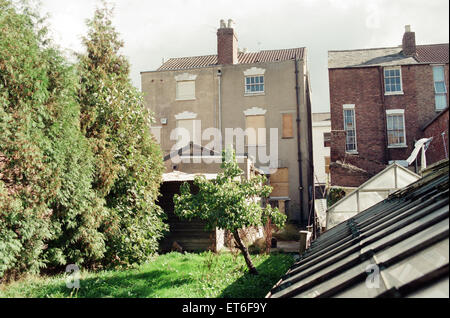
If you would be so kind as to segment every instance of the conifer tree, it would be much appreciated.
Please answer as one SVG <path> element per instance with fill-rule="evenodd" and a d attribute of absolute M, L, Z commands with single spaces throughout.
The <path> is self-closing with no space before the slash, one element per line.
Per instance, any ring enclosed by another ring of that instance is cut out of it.
<path fill-rule="evenodd" d="M 102 231 L 106 238 L 106 263 L 129 264 L 145 261 L 157 250 L 158 242 L 166 227 L 163 221 L 164 214 L 155 202 L 159 194 L 159 186 L 164 167 L 160 147 L 151 136 L 149 128 L 152 118 L 144 105 L 142 96 L 131 83 L 129 77 L 129 63 L 119 50 L 124 46 L 111 22 L 112 10 L 103 2 L 103 7 L 96 10 L 93 18 L 87 21 L 88 33 L 83 42 L 87 53 L 79 56 L 80 87 L 78 94 L 78 100 L 81 107 L 81 130 L 88 139 L 95 158 L 96 169 L 93 184 L 93 188 L 99 196 L 105 199 L 108 214 L 102 226 Z"/>

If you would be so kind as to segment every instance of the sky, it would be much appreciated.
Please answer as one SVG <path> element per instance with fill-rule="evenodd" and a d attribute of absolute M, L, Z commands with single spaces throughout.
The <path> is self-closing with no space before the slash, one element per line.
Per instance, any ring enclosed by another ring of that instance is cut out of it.
<path fill-rule="evenodd" d="M 449 43 L 449 0 L 243 0 L 107 0 L 115 6 L 113 22 L 125 43 L 122 53 L 127 56 L 131 64 L 131 78 L 134 85 L 140 89 L 140 72 L 156 70 L 164 60 L 174 57 L 179 57 L 217 54 L 217 38 L 216 33 L 220 20 L 233 19 L 239 48 L 254 52 L 262 50 L 307 47 L 308 65 L 311 80 L 313 112 L 329 112 L 329 96 L 327 62 L 328 51 L 380 47 L 389 47 L 401 45 L 405 25 L 410 25 L 416 36 L 416 44 Z M 87 33 L 86 20 L 92 17 L 95 9 L 101 3 L 96 0 L 41 0 L 41 13 L 49 15 L 48 23 L 55 42 L 69 54 L 73 52 L 82 52 L 81 37 Z"/>

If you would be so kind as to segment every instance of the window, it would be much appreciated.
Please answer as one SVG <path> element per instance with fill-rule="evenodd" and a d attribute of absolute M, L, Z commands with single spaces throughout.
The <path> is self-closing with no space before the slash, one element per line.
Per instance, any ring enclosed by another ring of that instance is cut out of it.
<path fill-rule="evenodd" d="M 282 116 L 282 138 L 292 138 L 294 137 L 293 122 L 293 114 L 291 113 L 283 113 Z"/>
<path fill-rule="evenodd" d="M 330 147 L 331 141 L 331 133 L 329 132 L 324 132 L 323 135 L 324 143 L 324 147 Z"/>
<path fill-rule="evenodd" d="M 246 76 L 245 79 L 245 94 L 253 94 L 264 93 L 264 77 L 263 75 L 260 75 L 256 76 Z"/>
<path fill-rule="evenodd" d="M 177 81 L 176 94 L 176 99 L 179 100 L 191 100 L 195 99 L 195 81 L 179 81 L 178 83 Z"/>
<path fill-rule="evenodd" d="M 265 119 L 265 115 L 255 115 L 253 116 L 246 116 L 246 129 L 248 133 L 247 140 L 247 146 L 266 146 Z"/>
<path fill-rule="evenodd" d="M 346 151 L 349 152 L 357 152 L 356 132 L 355 119 L 355 114 L 354 105 L 344 105 L 344 129 L 346 133 Z"/>
<path fill-rule="evenodd" d="M 399 94 L 403 93 L 402 86 L 401 68 L 400 67 L 396 67 L 394 68 L 385 68 L 384 71 L 385 94 L 389 95 L 390 94 Z"/>
<path fill-rule="evenodd" d="M 406 147 L 405 129 L 404 116 L 404 110 L 387 110 L 387 127 L 388 147 Z"/>
<path fill-rule="evenodd" d="M 176 100 L 194 100 L 195 98 L 195 81 L 197 77 L 198 76 L 194 74 L 182 73 L 184 74 L 179 74 L 175 76 L 176 84 Z"/>
<path fill-rule="evenodd" d="M 444 66 L 433 66 L 434 87 L 435 89 L 435 109 L 438 110 L 442 110 L 446 108 L 447 106 L 447 100 L 445 80 Z"/>

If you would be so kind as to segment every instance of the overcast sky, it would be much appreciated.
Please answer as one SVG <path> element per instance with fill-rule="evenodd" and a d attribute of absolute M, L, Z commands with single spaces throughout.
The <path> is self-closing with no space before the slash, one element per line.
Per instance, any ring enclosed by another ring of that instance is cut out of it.
<path fill-rule="evenodd" d="M 260 50 L 307 47 L 310 73 L 312 84 L 312 102 L 314 112 L 329 112 L 329 101 L 327 59 L 327 51 L 332 50 L 400 46 L 405 25 L 409 24 L 416 33 L 416 44 L 449 43 L 449 0 L 244 0 L 162 0 L 158 1 L 132 0 L 109 0 L 115 7 L 114 25 L 125 42 L 123 53 L 128 57 L 132 67 L 131 77 L 134 85 L 140 88 L 140 72 L 154 70 L 161 65 L 163 58 L 217 54 L 216 34 L 220 19 L 234 19 L 239 48 L 247 48 L 249 52 L 256 52 Z M 78 52 L 82 50 L 81 38 L 86 32 L 85 20 L 92 17 L 95 8 L 100 2 L 93 0 L 42 0 L 42 13 L 50 13 L 49 23 L 55 40 L 62 48 Z"/>

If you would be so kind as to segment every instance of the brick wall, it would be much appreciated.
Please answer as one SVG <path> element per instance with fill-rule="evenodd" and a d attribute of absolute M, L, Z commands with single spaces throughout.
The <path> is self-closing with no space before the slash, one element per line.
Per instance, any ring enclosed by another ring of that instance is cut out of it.
<path fill-rule="evenodd" d="M 425 128 L 424 132 L 424 136 L 428 138 L 433 136 L 433 139 L 426 153 L 427 165 L 429 165 L 441 160 L 446 159 L 446 151 L 448 158 L 449 146 L 449 110 L 448 108 L 440 114 L 430 125 Z M 442 132 L 445 132 L 444 139 L 442 138 Z M 444 145 L 444 141 L 445 139 L 445 148 Z"/>
<path fill-rule="evenodd" d="M 218 64 L 224 65 L 227 64 L 238 64 L 238 49 L 237 38 L 235 32 L 233 28 L 220 28 L 217 32 L 218 59 Z"/>
<path fill-rule="evenodd" d="M 433 73 L 431 65 L 410 65 L 402 67 L 402 82 L 404 95 L 384 95 L 383 78 L 383 68 L 378 67 L 335 69 L 329 69 L 331 125 L 332 131 L 340 131 L 344 130 L 343 121 L 343 104 L 355 104 L 355 111 L 357 146 L 357 155 L 345 155 L 345 137 L 342 143 L 340 134 L 332 134 L 331 157 L 332 162 L 341 161 L 345 158 L 345 162 L 360 168 L 366 172 L 365 177 L 369 177 L 384 169 L 390 160 L 406 160 L 414 148 L 415 141 L 423 137 L 422 126 L 436 115 L 434 95 Z M 404 109 L 407 147 L 399 148 L 388 148 L 386 144 L 386 111 L 392 109 Z M 345 176 L 344 169 L 331 168 L 331 175 L 332 185 L 354 186 L 355 182 Z M 448 63 L 446 68 L 446 80 L 448 89 Z M 355 177 L 353 170 L 351 174 L 357 180 L 365 179 L 363 177 Z"/>

